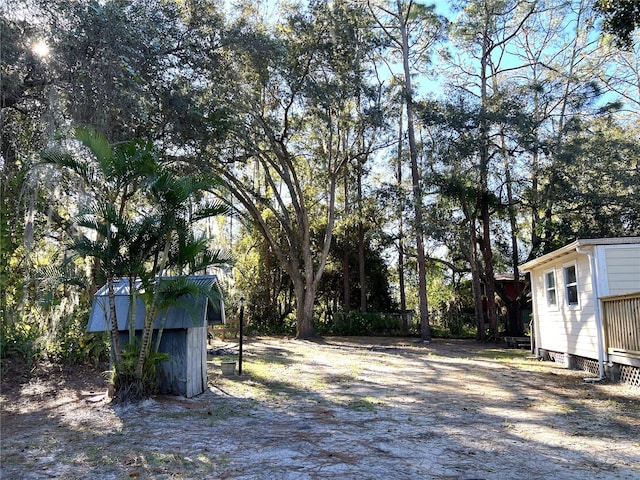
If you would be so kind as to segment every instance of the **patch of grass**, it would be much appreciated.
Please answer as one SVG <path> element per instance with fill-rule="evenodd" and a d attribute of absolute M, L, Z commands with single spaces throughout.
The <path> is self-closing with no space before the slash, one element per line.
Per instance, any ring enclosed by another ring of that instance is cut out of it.
<path fill-rule="evenodd" d="M 233 417 L 244 417 L 249 416 L 253 413 L 256 401 L 255 400 L 243 401 L 241 404 L 222 401 L 223 402 L 214 404 L 205 409 L 185 409 L 177 411 L 169 411 L 161 413 L 162 419 L 185 420 L 208 420 L 211 427 L 219 421 L 223 421 Z"/>
<path fill-rule="evenodd" d="M 273 361 L 269 358 L 261 358 L 257 359 L 253 359 L 245 364 L 243 361 L 243 375 L 245 373 L 254 379 L 258 379 L 268 381 L 272 381 L 276 378 L 281 377 L 285 374 L 286 369 L 281 362 Z"/>
<path fill-rule="evenodd" d="M 477 351 L 471 359 L 478 358 L 487 358 L 495 360 L 504 361 L 520 361 L 525 360 L 531 355 L 529 351 L 525 350 L 515 349 L 508 349 L 491 348 Z"/>
<path fill-rule="evenodd" d="M 578 408 L 575 404 L 571 403 L 560 403 L 559 402 L 558 407 L 559 412 L 564 413 L 570 413 L 575 412 Z"/>
<path fill-rule="evenodd" d="M 352 399 L 347 403 L 346 407 L 351 410 L 358 411 L 371 411 L 369 412 L 375 411 L 378 407 L 386 405 L 384 401 L 377 399 L 373 397 L 364 397 L 362 398 Z"/>
<path fill-rule="evenodd" d="M 201 452 L 192 455 L 182 452 L 177 453 L 158 450 L 148 450 L 128 453 L 123 466 L 127 470 L 129 478 L 195 478 L 210 473 L 216 468 L 220 468 L 228 465 L 229 461 L 228 455 L 211 455 Z"/>
<path fill-rule="evenodd" d="M 325 377 L 325 379 L 326 383 L 331 384 L 340 384 L 352 382 L 354 380 L 354 376 L 350 374 L 331 374 Z"/>
<path fill-rule="evenodd" d="M 2 459 L 2 463 L 6 466 L 7 465 L 19 465 L 25 463 L 25 457 L 23 454 L 13 451 L 8 453 L 7 450 L 8 450 L 6 445 L 3 445 Z"/>
<path fill-rule="evenodd" d="M 220 404 L 209 408 L 203 415 L 206 418 L 210 419 L 212 424 L 218 421 L 227 419 L 231 417 L 237 417 L 246 416 L 248 406 L 253 406 L 254 402 L 246 402 L 242 404 L 242 408 L 236 405 L 226 404 Z"/>
<path fill-rule="evenodd" d="M 241 381 L 237 378 L 231 379 L 224 379 L 225 386 L 237 391 L 243 391 L 253 397 L 259 396 L 280 399 L 284 397 L 305 396 L 312 392 L 326 387 L 326 380 L 316 375 L 310 377 L 300 372 L 294 367 L 271 363 L 268 359 L 252 359 L 247 365 L 243 364 L 243 376 Z"/>
<path fill-rule="evenodd" d="M 77 455 L 71 458 L 70 463 L 77 466 L 90 465 L 94 467 L 106 468 L 110 470 L 116 468 L 120 463 L 121 459 L 119 455 L 114 455 L 110 449 L 105 449 L 105 445 L 90 445 L 85 446 Z"/>

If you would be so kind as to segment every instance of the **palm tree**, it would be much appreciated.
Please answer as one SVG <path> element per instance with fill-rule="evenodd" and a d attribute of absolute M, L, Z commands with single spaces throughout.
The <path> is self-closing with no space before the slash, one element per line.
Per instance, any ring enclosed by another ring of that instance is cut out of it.
<path fill-rule="evenodd" d="M 210 251 L 207 247 L 205 237 L 195 237 L 192 226 L 198 221 L 230 212 L 226 204 L 216 203 L 197 204 L 192 201 L 202 192 L 210 189 L 215 183 L 211 180 L 197 179 L 191 176 L 178 178 L 169 172 L 159 170 L 157 175 L 149 183 L 149 192 L 151 199 L 151 204 L 157 207 L 160 221 L 155 232 L 155 249 L 151 268 L 139 273 L 145 292 L 153 292 L 153 296 L 146 296 L 146 312 L 139 354 L 134 376 L 141 380 L 146 359 L 150 352 L 152 334 L 157 316 L 164 310 L 180 299 L 184 295 L 197 293 L 197 285 L 185 282 L 183 273 L 201 271 L 210 266 L 228 263 L 228 259 L 219 252 Z M 172 270 L 180 274 L 170 280 L 161 279 L 161 275 Z"/>
<path fill-rule="evenodd" d="M 149 145 L 141 146 L 135 141 L 110 145 L 106 138 L 94 130 L 86 129 L 76 129 L 72 138 L 78 142 L 73 151 L 54 149 L 44 151 L 41 155 L 43 162 L 54 165 L 76 177 L 85 191 L 84 195 L 78 193 L 78 202 L 84 204 L 74 223 L 72 248 L 79 256 L 94 258 L 94 271 L 99 271 L 106 280 L 109 294 L 109 308 L 111 324 L 112 355 L 115 365 L 121 365 L 121 349 L 115 304 L 114 279 L 124 276 L 133 267 L 121 252 L 123 244 L 127 244 L 126 236 L 130 229 L 125 216 L 126 205 L 135 195 L 142 182 L 153 172 L 154 164 L 153 152 Z M 84 234 L 88 229 L 92 234 Z"/>
<path fill-rule="evenodd" d="M 151 351 L 151 340 L 156 320 L 161 313 L 187 296 L 203 294 L 197 285 L 186 280 L 185 275 L 226 263 L 229 259 L 207 247 L 207 239 L 195 235 L 193 226 L 198 221 L 230 212 L 226 204 L 218 202 L 202 202 L 202 192 L 214 190 L 220 185 L 217 179 L 201 179 L 190 176 L 179 176 L 168 169 L 159 152 L 150 144 L 134 140 L 110 145 L 104 136 L 92 130 L 82 129 L 75 131 L 73 138 L 79 142 L 73 149 L 45 151 L 42 155 L 43 161 L 68 171 L 83 184 L 86 191 L 84 204 L 74 221 L 74 238 L 70 248 L 80 257 L 94 259 L 107 283 L 114 378 L 117 398 L 123 399 L 130 394 L 134 400 L 153 393 L 149 385 L 149 371 L 153 375 L 157 361 L 162 359 L 157 350 L 162 331 L 159 331 L 155 349 Z M 130 308 L 129 317 L 129 341 L 124 362 L 116 312 L 114 284 L 120 278 L 129 279 Z M 140 342 L 136 339 L 134 327 L 136 297 L 142 298 L 145 306 L 144 325 Z M 169 279 L 162 276 L 170 273 L 178 274 Z"/>

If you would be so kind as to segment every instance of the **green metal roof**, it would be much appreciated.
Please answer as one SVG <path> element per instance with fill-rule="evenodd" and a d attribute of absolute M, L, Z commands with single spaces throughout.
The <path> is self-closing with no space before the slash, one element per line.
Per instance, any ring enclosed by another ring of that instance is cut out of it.
<path fill-rule="evenodd" d="M 203 326 L 207 324 L 225 324 L 224 302 L 215 275 L 192 275 L 185 278 L 191 283 L 209 290 L 216 292 L 216 297 L 220 299 L 213 304 L 205 295 L 192 296 L 186 295 L 180 300 L 180 306 L 171 307 L 161 313 L 156 319 L 154 328 L 159 328 L 163 319 L 165 319 L 165 329 L 184 329 Z M 114 283 L 114 296 L 118 329 L 123 332 L 129 329 L 128 320 L 131 301 L 134 297 L 136 301 L 135 318 L 135 330 L 142 330 L 144 325 L 145 312 L 145 305 L 140 297 L 131 295 L 132 288 L 128 279 L 120 279 Z M 109 308 L 108 289 L 106 284 L 95 294 L 87 327 L 87 332 L 107 331 L 111 330 Z M 179 277 L 159 277 L 160 282 L 175 280 Z M 133 291 L 139 289 L 141 284 L 140 280 L 135 280 L 133 286 Z"/>

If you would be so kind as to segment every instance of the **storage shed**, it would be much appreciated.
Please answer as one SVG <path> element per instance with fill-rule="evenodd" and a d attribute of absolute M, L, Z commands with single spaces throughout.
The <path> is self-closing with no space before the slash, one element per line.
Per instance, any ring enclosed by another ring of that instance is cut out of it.
<path fill-rule="evenodd" d="M 192 397 L 205 391 L 207 387 L 207 339 L 208 325 L 225 324 L 224 302 L 215 275 L 202 276 L 188 276 L 188 280 L 210 291 L 217 291 L 219 300 L 214 305 L 206 295 L 200 295 L 194 298 L 190 296 L 186 298 L 183 306 L 170 307 L 165 313 L 159 315 L 154 326 L 153 339 L 155 343 L 162 320 L 165 324 L 158 351 L 169 354 L 170 358 L 159 365 L 159 385 L 160 393 L 180 395 Z M 114 284 L 116 312 L 121 341 L 125 343 L 129 341 L 129 329 L 128 320 L 131 300 L 129 279 L 121 279 Z M 111 327 L 107 286 L 103 286 L 95 295 L 90 314 L 87 332 L 110 331 Z M 145 306 L 141 298 L 136 297 L 135 324 L 136 336 L 141 337 L 145 314 Z M 140 281 L 135 281 L 135 288 L 140 287 Z M 171 280 L 171 277 L 164 277 L 159 280 Z"/>
<path fill-rule="evenodd" d="M 598 380 L 607 377 L 640 380 L 640 237 L 579 239 L 559 249 L 521 265 L 521 271 L 530 273 L 534 326 L 534 346 L 539 356 L 561 361 L 569 367 L 584 369 L 598 375 Z"/>

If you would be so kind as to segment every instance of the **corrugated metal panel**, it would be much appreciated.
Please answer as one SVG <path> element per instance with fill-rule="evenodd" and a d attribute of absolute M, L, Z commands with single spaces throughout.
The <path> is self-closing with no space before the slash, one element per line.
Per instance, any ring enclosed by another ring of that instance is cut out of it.
<path fill-rule="evenodd" d="M 165 316 L 165 329 L 181 329 L 204 326 L 207 321 L 212 324 L 224 324 L 224 303 L 220 294 L 220 302 L 219 306 L 208 305 L 206 296 L 199 296 L 195 300 L 190 297 L 185 297 L 184 305 L 177 307 L 172 307 L 165 311 L 161 312 L 155 321 L 154 328 L 159 328 Z M 106 284 L 95 295 L 87 328 L 88 332 L 107 331 L 111 329 L 110 322 L 108 291 Z M 116 314 L 119 331 L 128 331 L 128 321 L 130 305 L 130 287 L 128 279 L 122 279 L 114 284 Z M 201 276 L 189 276 L 188 280 L 201 287 L 212 289 L 216 288 L 217 279 L 215 275 L 205 275 Z M 145 309 L 144 302 L 136 296 L 135 321 L 135 330 L 142 330 L 144 325 Z M 135 281 L 135 286 L 140 286 L 140 281 Z M 160 280 L 171 279 L 171 277 L 164 277 Z"/>

